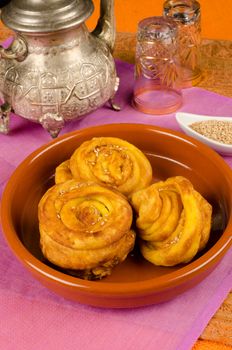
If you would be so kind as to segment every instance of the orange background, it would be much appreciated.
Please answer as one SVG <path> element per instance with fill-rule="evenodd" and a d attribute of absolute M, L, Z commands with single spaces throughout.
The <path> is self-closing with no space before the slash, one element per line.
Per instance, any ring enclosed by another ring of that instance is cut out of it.
<path fill-rule="evenodd" d="M 202 20 L 202 36 L 203 38 L 232 40 L 232 0 L 198 0 L 201 6 Z M 146 17 L 162 15 L 163 0 L 115 0 L 115 10 L 117 29 L 118 32 L 136 32 L 137 24 L 140 20 Z M 93 0 L 95 7 L 95 12 L 88 21 L 89 28 L 93 28 L 95 26 L 99 12 L 99 6 L 100 0 Z"/>

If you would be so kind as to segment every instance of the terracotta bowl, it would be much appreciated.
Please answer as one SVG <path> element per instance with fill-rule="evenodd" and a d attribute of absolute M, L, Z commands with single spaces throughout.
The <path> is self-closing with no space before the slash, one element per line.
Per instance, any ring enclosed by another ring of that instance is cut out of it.
<path fill-rule="evenodd" d="M 116 124 L 89 128 L 67 134 L 38 149 L 22 162 L 10 179 L 3 194 L 1 209 L 1 217 L 4 234 L 9 246 L 15 255 L 33 275 L 37 279 L 49 289 L 69 299 L 96 306 L 105 307 L 135 307 L 162 302 L 171 299 L 196 285 L 206 277 L 217 265 L 232 243 L 232 173 L 230 169 L 221 157 L 205 145 L 189 137 L 177 132 L 153 126 L 133 124 Z M 195 187 L 213 206 L 214 226 L 206 249 L 191 262 L 186 265 L 181 265 L 171 268 L 155 266 L 146 261 L 136 252 L 130 255 L 125 262 L 115 268 L 112 275 L 100 281 L 86 281 L 60 271 L 46 262 L 41 253 L 39 245 L 39 235 L 37 213 L 38 202 L 43 194 L 53 183 L 54 170 L 57 165 L 69 157 L 72 153 L 82 142 L 96 136 L 113 136 L 122 138 L 132 143 L 141 149 L 148 157 L 153 167 L 156 179 L 165 179 L 170 176 L 183 175 L 190 179 Z"/>

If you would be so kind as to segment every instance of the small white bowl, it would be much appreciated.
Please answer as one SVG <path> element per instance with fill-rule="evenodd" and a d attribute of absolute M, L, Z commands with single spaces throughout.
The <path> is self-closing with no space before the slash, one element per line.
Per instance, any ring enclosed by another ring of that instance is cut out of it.
<path fill-rule="evenodd" d="M 232 117 L 225 117 L 209 116 L 193 114 L 189 113 L 180 112 L 176 113 L 176 120 L 178 123 L 181 129 L 188 135 L 206 144 L 222 155 L 228 156 L 232 156 L 232 143 L 231 145 L 222 143 L 211 139 L 207 137 L 202 135 L 191 128 L 190 125 L 195 122 L 210 120 L 224 121 L 228 121 L 232 122 Z"/>

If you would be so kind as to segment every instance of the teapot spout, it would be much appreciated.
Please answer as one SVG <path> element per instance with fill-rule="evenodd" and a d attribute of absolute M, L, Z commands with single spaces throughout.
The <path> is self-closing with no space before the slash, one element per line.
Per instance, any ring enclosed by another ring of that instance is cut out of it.
<path fill-rule="evenodd" d="M 92 34 L 101 39 L 105 42 L 112 52 L 114 47 L 115 40 L 116 34 L 116 26 L 115 22 L 114 5 L 114 0 L 101 0 L 100 7 L 100 17 L 98 21 L 97 25 Z"/>

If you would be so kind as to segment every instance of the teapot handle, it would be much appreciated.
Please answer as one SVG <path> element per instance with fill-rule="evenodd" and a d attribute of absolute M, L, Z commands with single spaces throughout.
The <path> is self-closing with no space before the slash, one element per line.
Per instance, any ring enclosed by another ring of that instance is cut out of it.
<path fill-rule="evenodd" d="M 20 62 L 24 60 L 27 57 L 28 51 L 26 40 L 21 37 L 18 36 L 11 44 L 8 48 L 5 49 L 5 48 L 0 45 L 0 59 L 15 59 Z"/>
<path fill-rule="evenodd" d="M 114 11 L 114 0 L 101 0 L 100 3 L 100 16 L 96 27 L 93 31 L 92 34 L 97 37 L 101 39 L 106 43 L 112 53 L 114 47 L 116 32 L 115 16 Z"/>

